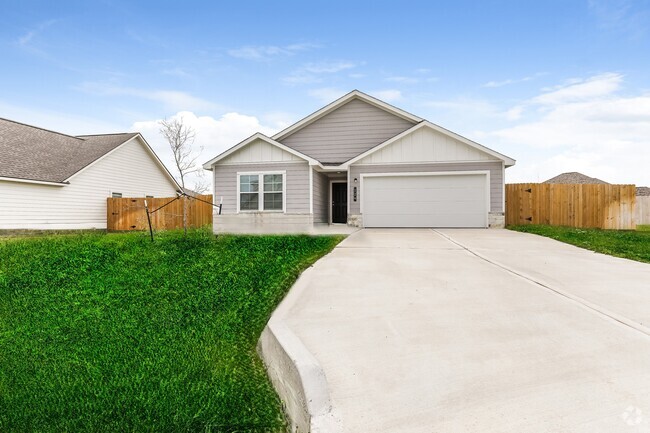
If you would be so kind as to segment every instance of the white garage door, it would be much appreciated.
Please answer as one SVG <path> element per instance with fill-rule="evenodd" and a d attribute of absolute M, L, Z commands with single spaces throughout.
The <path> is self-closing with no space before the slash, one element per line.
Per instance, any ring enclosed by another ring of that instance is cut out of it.
<path fill-rule="evenodd" d="M 361 193 L 363 220 L 364 227 L 487 227 L 488 182 L 486 174 L 452 174 L 446 175 L 368 176 L 363 176 L 363 189 Z"/>

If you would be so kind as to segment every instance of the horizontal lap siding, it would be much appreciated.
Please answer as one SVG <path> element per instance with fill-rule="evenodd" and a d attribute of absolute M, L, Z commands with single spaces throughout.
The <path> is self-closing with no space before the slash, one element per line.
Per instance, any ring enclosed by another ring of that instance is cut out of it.
<path fill-rule="evenodd" d="M 106 199 L 114 192 L 119 192 L 124 197 L 143 197 L 147 195 L 158 197 L 166 197 L 175 196 L 176 187 L 162 171 L 141 142 L 137 138 L 120 147 L 100 161 L 72 178 L 68 186 L 53 186 L 4 181 L 0 181 L 0 229 L 106 229 L 107 217 Z"/>
<path fill-rule="evenodd" d="M 214 179 L 215 202 L 218 203 L 223 200 L 222 214 L 237 214 L 237 172 L 246 172 L 286 171 L 286 213 L 294 213 L 309 214 L 309 165 L 305 162 L 292 163 L 248 164 L 226 165 L 214 165 Z"/>
<path fill-rule="evenodd" d="M 322 162 L 333 163 L 344 162 L 398 134 L 412 127 L 414 123 L 398 117 L 368 103 L 358 100 L 353 100 L 317 120 L 313 123 L 280 140 L 284 144 L 316 159 Z"/>
<path fill-rule="evenodd" d="M 503 212 L 503 189 L 504 183 L 502 162 L 496 162 L 457 163 L 437 164 L 414 164 L 372 165 L 354 165 L 350 168 L 351 172 L 350 179 L 360 178 L 361 173 L 388 173 L 421 172 L 442 172 L 465 171 L 481 171 L 488 170 L 490 173 L 490 208 L 492 212 Z M 360 198 L 361 191 L 356 202 L 351 200 L 349 214 L 360 214 Z M 350 188 L 355 182 L 351 182 Z"/>
<path fill-rule="evenodd" d="M 329 181 L 326 175 L 315 170 L 313 173 L 313 189 L 314 191 L 313 200 L 314 222 L 319 223 L 328 223 L 328 209 L 327 204 L 329 200 Z"/>

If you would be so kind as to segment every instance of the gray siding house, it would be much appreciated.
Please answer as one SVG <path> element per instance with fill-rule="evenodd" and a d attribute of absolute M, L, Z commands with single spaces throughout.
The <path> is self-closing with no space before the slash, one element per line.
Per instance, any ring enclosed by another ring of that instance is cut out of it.
<path fill-rule="evenodd" d="M 214 215 L 214 232 L 309 232 L 317 224 L 346 224 L 358 227 L 502 227 L 504 223 L 504 170 L 516 163 L 513 159 L 361 92 L 355 90 L 271 137 L 258 133 L 241 142 L 204 164 L 204 169 L 213 171 L 214 198 L 223 203 L 221 215 Z"/>

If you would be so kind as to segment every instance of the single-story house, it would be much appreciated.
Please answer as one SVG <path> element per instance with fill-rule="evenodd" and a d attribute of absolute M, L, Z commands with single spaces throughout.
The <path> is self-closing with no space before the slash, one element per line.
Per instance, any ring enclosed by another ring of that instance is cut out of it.
<path fill-rule="evenodd" d="M 107 213 L 106 198 L 111 197 L 165 197 L 174 196 L 180 187 L 140 133 L 72 136 L 0 118 L 0 230 L 29 229 L 106 229 Z"/>
<path fill-rule="evenodd" d="M 504 223 L 504 170 L 515 164 L 515 160 L 430 122 L 361 92 L 355 90 L 271 137 L 258 133 L 246 139 L 204 164 L 204 169 L 213 171 L 214 200 L 222 203 L 222 214 L 214 214 L 214 232 L 307 232 L 316 224 L 346 224 L 359 227 L 501 227 Z"/>

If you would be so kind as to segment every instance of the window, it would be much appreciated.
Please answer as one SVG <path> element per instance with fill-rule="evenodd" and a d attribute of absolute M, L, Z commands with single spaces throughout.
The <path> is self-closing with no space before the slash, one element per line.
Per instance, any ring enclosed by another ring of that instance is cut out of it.
<path fill-rule="evenodd" d="M 113 198 L 122 198 L 122 193 L 117 192 L 113 192 L 112 195 Z"/>
<path fill-rule="evenodd" d="M 264 210 L 283 210 L 283 178 L 282 174 L 269 174 L 264 176 Z"/>
<path fill-rule="evenodd" d="M 239 175 L 239 211 L 284 211 L 284 173 L 260 173 L 258 174 L 243 174 Z"/>
<path fill-rule="evenodd" d="M 240 210 L 259 210 L 259 175 L 242 175 L 240 178 Z"/>

